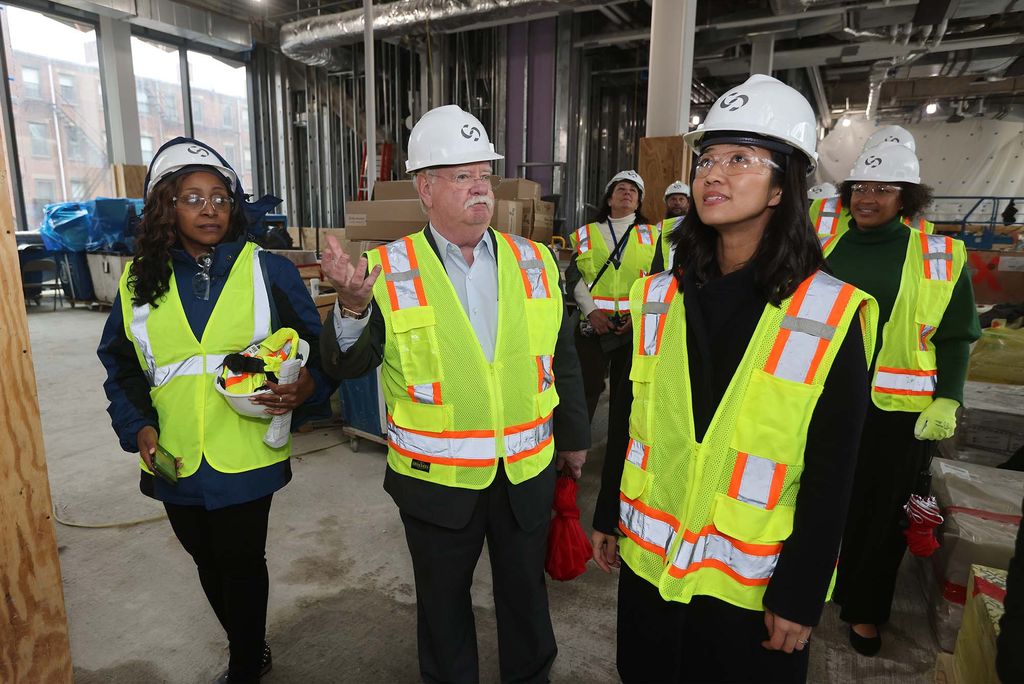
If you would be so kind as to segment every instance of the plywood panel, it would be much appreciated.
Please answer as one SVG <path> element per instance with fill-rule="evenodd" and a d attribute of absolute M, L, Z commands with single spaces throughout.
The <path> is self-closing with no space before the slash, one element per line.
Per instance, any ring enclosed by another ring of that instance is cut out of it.
<path fill-rule="evenodd" d="M 0 393 L 0 559 L 0 682 L 15 684 L 70 683 L 73 678 L 63 593 L 44 451 L 34 371 L 17 254 L 5 142 L 0 135 L 0 356 L 4 364 L 4 391 Z"/>
<path fill-rule="evenodd" d="M 685 180 L 689 178 L 691 155 L 681 136 L 641 137 L 638 171 L 645 182 L 645 195 L 641 211 L 647 219 L 656 223 L 665 217 L 665 207 L 663 197 L 665 189 L 675 180 Z"/>
<path fill-rule="evenodd" d="M 114 164 L 112 168 L 114 179 L 114 193 L 116 197 L 139 198 L 143 197 L 144 182 L 148 167 L 143 165 Z"/>

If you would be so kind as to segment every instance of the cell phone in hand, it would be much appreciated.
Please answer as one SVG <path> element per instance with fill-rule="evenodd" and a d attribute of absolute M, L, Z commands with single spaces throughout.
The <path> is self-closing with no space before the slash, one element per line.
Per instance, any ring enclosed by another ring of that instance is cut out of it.
<path fill-rule="evenodd" d="M 177 468 L 177 459 L 168 451 L 158 444 L 152 459 L 154 473 L 171 484 L 176 484 L 178 479 Z"/>

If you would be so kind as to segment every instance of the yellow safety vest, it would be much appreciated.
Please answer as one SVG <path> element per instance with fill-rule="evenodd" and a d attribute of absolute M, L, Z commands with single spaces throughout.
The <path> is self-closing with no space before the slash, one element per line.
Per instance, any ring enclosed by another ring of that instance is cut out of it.
<path fill-rule="evenodd" d="M 687 603 L 695 595 L 709 595 L 750 610 L 763 610 L 762 599 L 786 539 L 791 534 L 809 424 L 826 378 L 854 315 L 860 311 L 867 364 L 873 347 L 878 304 L 869 295 L 818 270 L 778 307 L 767 305 L 746 351 L 702 443 L 694 436 L 683 299 L 671 271 L 639 281 L 630 293 L 634 310 L 633 399 L 620 495 L 621 556 L 631 570 L 656 586 L 665 600 Z"/>
<path fill-rule="evenodd" d="M 911 228 L 901 278 L 899 293 L 888 322 L 883 325 L 881 349 L 876 360 L 872 384 L 872 402 L 880 409 L 890 411 L 920 412 L 930 404 L 937 384 L 937 369 L 935 349 L 931 339 L 940 324 L 966 261 L 966 249 L 961 241 L 943 235 L 928 235 Z M 822 240 L 826 259 L 839 242 L 839 237 Z"/>
<path fill-rule="evenodd" d="M 552 371 L 552 360 L 563 311 L 558 293 L 558 271 L 549 251 L 537 243 L 515 235 L 496 233 L 498 273 L 498 331 L 493 362 L 488 362 L 444 268 L 422 231 L 368 252 L 369 267 L 382 266 L 382 277 L 374 284 L 374 298 L 383 315 L 386 329 L 382 370 L 383 392 L 387 408 L 388 466 L 397 473 L 445 486 L 482 490 L 492 482 L 501 458 L 510 482 L 517 484 L 538 475 L 550 463 L 553 452 L 552 413 L 558 402 Z"/>
<path fill-rule="evenodd" d="M 596 307 L 609 315 L 629 312 L 629 289 L 637 279 L 646 276 L 650 271 L 655 251 L 656 227 L 648 224 L 635 224 L 620 255 L 619 268 L 611 264 L 591 291 Z M 583 278 L 588 284 L 592 283 L 609 257 L 614 246 L 609 246 L 604 239 L 597 223 L 590 223 L 579 228 L 571 236 L 571 243 L 577 254 L 577 266 Z"/>
<path fill-rule="evenodd" d="M 216 470 L 228 473 L 245 472 L 288 459 L 292 442 L 280 448 L 271 448 L 262 441 L 269 424 L 267 420 L 239 415 L 215 389 L 214 382 L 225 356 L 242 350 L 265 339 L 271 332 L 271 311 L 268 292 L 259 261 L 259 247 L 248 241 L 237 257 L 200 340 L 196 339 L 187 321 L 173 272 L 166 292 L 155 307 L 147 304 L 136 306 L 132 304 L 133 290 L 128 281 L 130 270 L 126 268 L 121 277 L 119 288 L 125 331 L 135 348 L 139 362 L 150 384 L 150 396 L 159 418 L 159 443 L 183 462 L 180 476 L 195 474 L 203 457 Z M 148 471 L 140 458 L 140 467 Z"/>
<path fill-rule="evenodd" d="M 663 260 L 663 267 L 665 271 L 671 270 L 674 253 L 674 249 L 670 242 L 670 236 L 672 232 L 684 217 L 674 217 L 662 221 L 658 226 Z"/>
<path fill-rule="evenodd" d="M 840 196 L 831 198 L 815 200 L 810 204 L 809 215 L 820 242 L 826 248 L 830 243 L 829 238 L 837 238 L 848 230 L 851 218 L 849 208 L 843 207 Z M 934 234 L 935 224 L 920 217 L 917 229 L 927 234 Z M 901 221 L 909 227 L 913 228 L 911 220 L 905 217 L 901 217 Z"/>

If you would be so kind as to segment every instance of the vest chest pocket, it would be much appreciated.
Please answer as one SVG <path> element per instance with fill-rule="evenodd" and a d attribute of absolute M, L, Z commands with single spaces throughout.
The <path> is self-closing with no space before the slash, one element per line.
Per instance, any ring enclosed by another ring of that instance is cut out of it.
<path fill-rule="evenodd" d="M 794 507 L 782 506 L 769 511 L 734 499 L 719 493 L 715 499 L 712 514 L 713 524 L 719 531 L 741 542 L 772 544 L 786 540 L 792 534 Z"/>
<path fill-rule="evenodd" d="M 633 363 L 630 372 L 630 378 L 632 382 L 633 400 L 630 415 L 629 426 L 630 434 L 647 443 L 652 442 L 653 418 L 651 409 L 654 399 L 654 385 L 653 380 L 660 356 L 634 356 Z"/>
<path fill-rule="evenodd" d="M 741 453 L 752 454 L 762 458 L 788 465 L 802 465 L 807 432 L 814 408 L 822 390 L 821 386 L 796 382 L 777 377 L 759 369 L 754 369 L 741 405 L 731 443 L 731 447 Z"/>
<path fill-rule="evenodd" d="M 529 354 L 535 356 L 552 355 L 555 347 L 561 321 L 557 311 L 559 301 L 551 296 L 546 298 L 531 298 L 524 301 L 528 334 Z"/>
<path fill-rule="evenodd" d="M 948 281 L 938 280 L 925 280 L 920 283 L 915 312 L 915 323 L 937 327 L 941 322 L 943 315 L 952 295 L 953 283 Z"/>
<path fill-rule="evenodd" d="M 401 359 L 404 378 L 408 385 L 418 385 L 440 381 L 441 377 L 439 348 L 437 338 L 435 313 L 432 306 L 418 306 L 392 311 L 391 321 Z"/>

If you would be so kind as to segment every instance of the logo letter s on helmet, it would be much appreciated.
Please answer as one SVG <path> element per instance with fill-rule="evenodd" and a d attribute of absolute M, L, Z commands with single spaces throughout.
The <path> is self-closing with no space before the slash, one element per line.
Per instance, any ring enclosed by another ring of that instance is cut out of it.
<path fill-rule="evenodd" d="M 480 130 L 475 126 L 471 127 L 467 124 L 462 127 L 461 131 L 461 135 L 468 140 L 471 140 L 475 142 L 480 140 Z"/>
<path fill-rule="evenodd" d="M 724 109 L 728 109 L 728 111 L 737 111 L 749 102 L 749 96 L 742 94 L 733 94 L 722 99 L 722 100 L 719 106 Z"/>
<path fill-rule="evenodd" d="M 882 159 L 876 156 L 872 156 L 865 159 L 865 166 L 872 168 L 876 168 L 882 164 Z"/>

